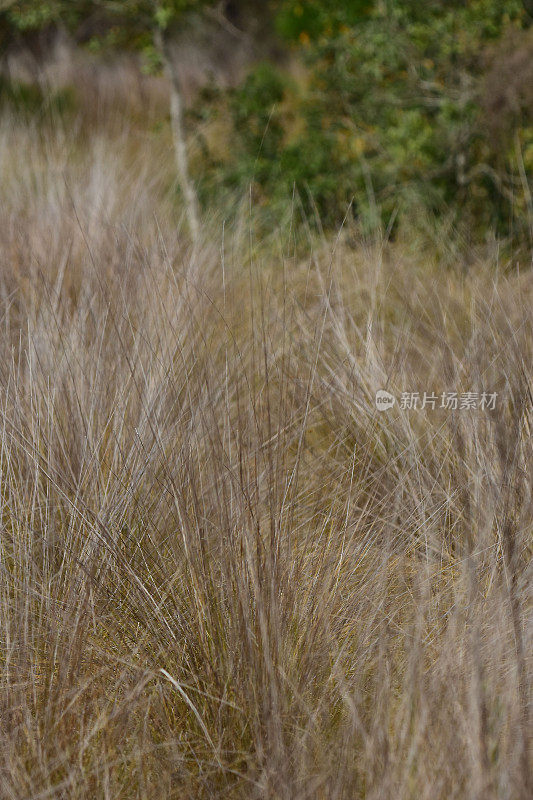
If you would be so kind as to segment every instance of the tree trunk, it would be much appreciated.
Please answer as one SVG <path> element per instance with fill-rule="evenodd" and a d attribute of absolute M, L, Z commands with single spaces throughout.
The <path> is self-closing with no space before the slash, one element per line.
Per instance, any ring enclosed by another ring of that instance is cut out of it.
<path fill-rule="evenodd" d="M 198 199 L 194 186 L 190 178 L 189 171 L 184 119 L 182 93 L 179 78 L 169 45 L 168 39 L 165 33 L 158 31 L 156 37 L 156 43 L 160 51 L 165 71 L 170 82 L 170 110 L 172 133 L 178 177 L 185 203 L 187 218 L 191 235 L 194 241 L 198 239 L 200 231 L 200 217 Z"/>

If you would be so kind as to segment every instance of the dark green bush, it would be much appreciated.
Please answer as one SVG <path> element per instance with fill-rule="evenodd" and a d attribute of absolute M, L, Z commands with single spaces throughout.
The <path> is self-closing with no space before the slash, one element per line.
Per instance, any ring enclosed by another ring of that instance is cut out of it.
<path fill-rule="evenodd" d="M 350 203 L 353 214 L 363 227 L 386 226 L 393 217 L 398 225 L 417 225 L 417 219 L 447 216 L 474 236 L 484 236 L 489 228 L 501 236 L 512 234 L 527 239 L 531 224 L 527 174 L 533 146 L 533 116 L 530 105 L 524 102 L 518 115 L 509 101 L 503 139 L 493 137 L 487 114 L 497 114 L 484 99 L 487 94 L 486 77 L 494 67 L 494 54 L 505 38 L 524 31 L 532 22 L 520 0 L 482 0 L 420 3 L 413 0 L 378 3 L 357 2 L 328 4 L 315 0 L 309 3 L 286 2 L 278 15 L 278 28 L 295 43 L 306 64 L 308 79 L 299 87 L 269 64 L 256 67 L 230 102 L 234 131 L 231 162 L 222 166 L 222 184 L 241 187 L 250 182 L 257 186 L 260 197 L 274 209 L 291 197 L 294 186 L 308 210 L 317 210 L 323 224 L 335 226 L 342 220 Z"/>

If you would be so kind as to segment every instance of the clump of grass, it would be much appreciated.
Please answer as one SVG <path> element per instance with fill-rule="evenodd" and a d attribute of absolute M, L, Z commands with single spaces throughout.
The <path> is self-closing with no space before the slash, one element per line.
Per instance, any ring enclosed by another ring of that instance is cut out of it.
<path fill-rule="evenodd" d="M 77 141 L 58 128 L 45 134 L 5 118 L 0 133 L 4 201 L 0 210 L 0 513 L 2 713 L 0 717 L 1 795 L 7 798 L 376 798 L 526 798 L 530 796 L 531 540 L 532 527 L 531 372 L 533 349 L 530 277 L 489 263 L 442 271 L 384 243 L 309 242 L 307 258 L 287 242 L 255 242 L 247 215 L 223 232 L 213 219 L 201 243 L 190 247 L 165 188 L 171 156 L 148 156 L 127 131 Z M 393 392 L 498 392 L 495 411 L 375 410 L 374 393 L 383 387 Z"/>

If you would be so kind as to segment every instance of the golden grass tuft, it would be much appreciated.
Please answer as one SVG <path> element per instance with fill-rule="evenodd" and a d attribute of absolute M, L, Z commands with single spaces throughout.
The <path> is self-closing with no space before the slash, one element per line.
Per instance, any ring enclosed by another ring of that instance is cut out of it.
<path fill-rule="evenodd" d="M 293 249 L 289 234 L 276 243 L 256 241 L 247 216 L 224 228 L 212 219 L 199 246 L 190 248 L 167 190 L 172 156 L 145 146 L 126 127 L 121 134 L 33 128 L 5 115 L 0 127 L 0 162 L 3 178 L 0 218 L 0 590 L 1 638 L 0 795 L 7 800 L 117 798 L 278 798 L 282 800 L 525 799 L 531 797 L 531 559 L 533 495 L 532 406 L 533 325 L 531 276 L 490 263 L 443 271 L 388 244 L 350 246 L 347 235 Z M 375 411 L 374 394 L 379 388 L 401 391 L 498 391 L 496 411 Z"/>

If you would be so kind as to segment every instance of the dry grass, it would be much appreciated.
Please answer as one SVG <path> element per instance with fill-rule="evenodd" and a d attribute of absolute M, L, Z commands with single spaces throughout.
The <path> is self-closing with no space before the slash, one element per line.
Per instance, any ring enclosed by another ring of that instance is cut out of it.
<path fill-rule="evenodd" d="M 1 657 L 0 796 L 14 800 L 46 798 L 242 798 L 408 800 L 462 798 L 524 800 L 530 797 L 531 544 L 533 500 L 532 404 L 533 314 L 531 276 L 486 263 L 444 272 L 391 246 L 350 246 L 344 233 L 336 242 L 310 243 L 305 258 L 286 241 L 256 242 L 246 215 L 225 230 L 214 221 L 194 252 L 183 237 L 167 189 L 172 157 L 129 130 L 116 135 L 32 128 L 5 117 L 0 130 L 0 162 L 3 178 L 0 214 L 0 569 Z M 394 391 L 497 391 L 496 411 L 375 411 L 374 393 L 385 386 Z"/>

